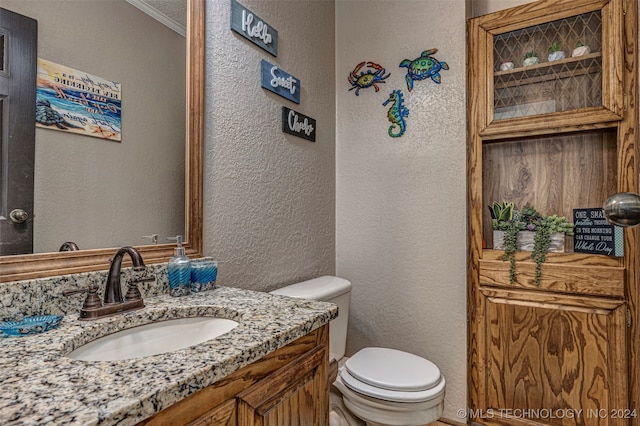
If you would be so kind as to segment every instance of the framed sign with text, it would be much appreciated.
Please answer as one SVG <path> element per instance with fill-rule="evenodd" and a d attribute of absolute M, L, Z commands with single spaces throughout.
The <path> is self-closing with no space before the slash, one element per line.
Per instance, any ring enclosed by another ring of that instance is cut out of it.
<path fill-rule="evenodd" d="M 624 255 L 624 250 L 623 229 L 608 222 L 606 219 L 602 208 L 579 208 L 573 210 L 575 232 L 574 239 L 574 252 L 600 254 L 615 257 L 620 257 Z"/>
<path fill-rule="evenodd" d="M 289 134 L 314 142 L 316 138 L 316 120 L 305 115 L 283 106 L 282 109 L 282 131 Z"/>
<path fill-rule="evenodd" d="M 36 126 L 49 129 L 99 138 L 117 142 L 121 142 L 121 119 L 122 101 L 121 84 L 40 58 L 38 58 L 37 73 Z"/>
<path fill-rule="evenodd" d="M 283 70 L 265 60 L 262 60 L 261 67 L 261 86 L 266 89 L 298 104 L 300 103 L 300 81 Z"/>
<path fill-rule="evenodd" d="M 231 0 L 231 29 L 242 36 L 269 53 L 277 58 L 278 32 L 256 15 L 235 0 Z"/>

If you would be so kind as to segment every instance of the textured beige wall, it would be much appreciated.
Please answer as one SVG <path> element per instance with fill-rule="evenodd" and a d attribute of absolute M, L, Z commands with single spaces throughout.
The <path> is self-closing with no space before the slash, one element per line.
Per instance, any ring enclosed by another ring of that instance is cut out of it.
<path fill-rule="evenodd" d="M 466 229 L 465 16 L 465 0 L 365 1 L 338 0 L 336 6 L 337 92 L 337 274 L 353 282 L 350 325 L 347 350 L 350 354 L 366 346 L 384 346 L 412 352 L 427 358 L 439 366 L 447 381 L 445 417 L 460 421 L 456 411 L 466 407 Z M 437 59 L 448 63 L 450 69 L 442 71 L 440 86 L 430 80 L 416 81 L 413 92 L 407 93 L 405 80 L 406 68 L 397 67 L 403 59 L 413 59 L 429 48 L 438 48 Z M 362 90 L 357 97 L 347 81 L 347 75 L 360 61 L 373 61 L 383 65 L 391 74 L 377 94 L 371 89 Z M 381 106 L 392 89 L 403 89 L 409 113 L 406 133 L 396 140 L 388 136 L 387 107 Z"/>
<path fill-rule="evenodd" d="M 335 272 L 335 79 L 334 4 L 331 0 L 275 1 L 243 0 L 243 4 L 278 31 L 278 57 L 274 57 L 230 30 L 230 1 L 207 2 L 205 156 L 204 219 L 204 253 L 219 260 L 219 284 L 266 291 L 300 280 Z M 301 80 L 301 102 L 299 106 L 260 87 L 261 59 L 265 59 Z M 282 133 L 281 128 L 281 109 L 284 105 L 317 120 L 316 143 Z"/>
<path fill-rule="evenodd" d="M 471 0 L 471 13 L 470 17 L 474 17 L 483 15 L 497 11 L 513 7 L 527 3 L 529 3 L 536 0 Z"/>
<path fill-rule="evenodd" d="M 38 57 L 114 81 L 122 83 L 122 143 L 41 128 L 36 129 L 34 252 L 57 251 L 64 241 L 75 241 L 82 249 L 128 245 L 149 244 L 142 236 L 157 233 L 163 243 L 167 237 L 184 231 L 185 39 L 123 0 L 2 0 L 2 7 L 38 20 Z"/>

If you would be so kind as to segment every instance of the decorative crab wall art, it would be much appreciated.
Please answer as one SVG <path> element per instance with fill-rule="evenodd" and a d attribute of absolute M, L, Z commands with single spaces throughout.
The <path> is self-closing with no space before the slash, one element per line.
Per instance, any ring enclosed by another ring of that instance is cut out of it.
<path fill-rule="evenodd" d="M 408 70 L 405 77 L 407 84 L 408 91 L 412 91 L 414 80 L 422 80 L 430 78 L 437 84 L 441 83 L 440 71 L 449 69 L 447 62 L 442 62 L 431 56 L 439 51 L 436 47 L 422 52 L 420 56 L 413 60 L 405 59 L 400 63 L 399 67 L 406 67 Z"/>
<path fill-rule="evenodd" d="M 393 124 L 389 127 L 388 132 L 389 136 L 396 138 L 397 137 L 401 137 L 404 133 L 406 129 L 406 123 L 405 118 L 408 117 L 409 109 L 404 106 L 404 98 L 401 90 L 393 90 L 386 101 L 381 105 L 386 106 L 388 103 L 393 102 L 392 106 L 389 109 L 387 114 L 388 120 Z M 392 132 L 396 126 L 398 129 L 397 133 Z"/>
<path fill-rule="evenodd" d="M 380 65 L 373 62 L 360 62 L 348 76 L 348 80 L 352 87 L 348 90 L 350 91 L 355 89 L 356 96 L 359 96 L 359 90 L 373 86 L 377 93 L 380 89 L 377 84 L 382 83 L 386 83 L 384 80 L 390 76 L 390 72 L 385 75 L 386 70 Z M 366 65 L 367 69 L 360 71 Z M 358 75 L 358 70 L 361 73 Z"/>

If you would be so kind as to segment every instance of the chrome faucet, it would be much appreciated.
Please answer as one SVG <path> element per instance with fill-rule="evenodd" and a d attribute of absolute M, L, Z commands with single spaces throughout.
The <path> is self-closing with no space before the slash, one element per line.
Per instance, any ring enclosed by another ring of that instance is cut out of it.
<path fill-rule="evenodd" d="M 129 254 L 133 264 L 133 271 L 141 271 L 147 269 L 139 252 L 134 247 L 126 246 L 119 249 L 112 260 L 105 288 L 104 299 L 103 303 L 97 294 L 98 288 L 95 284 L 88 288 L 63 291 L 64 296 L 86 292 L 87 296 L 80 311 L 80 320 L 91 320 L 114 315 L 120 313 L 143 308 L 144 304 L 141 294 L 137 286 L 138 282 L 151 281 L 156 280 L 154 276 L 136 279 L 131 281 L 128 286 L 128 290 L 124 298 L 122 296 L 122 291 L 120 278 L 122 261 L 125 253 Z"/>

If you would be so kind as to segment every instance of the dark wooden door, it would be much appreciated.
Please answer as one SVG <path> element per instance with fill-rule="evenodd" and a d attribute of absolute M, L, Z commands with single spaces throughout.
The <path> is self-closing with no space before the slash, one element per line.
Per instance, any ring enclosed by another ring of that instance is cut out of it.
<path fill-rule="evenodd" d="M 33 253 L 33 195 L 35 140 L 35 115 L 37 52 L 37 21 L 4 9 L 0 8 L 0 240 L 0 255 Z"/>

